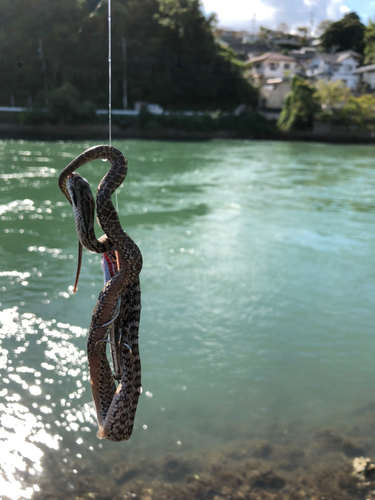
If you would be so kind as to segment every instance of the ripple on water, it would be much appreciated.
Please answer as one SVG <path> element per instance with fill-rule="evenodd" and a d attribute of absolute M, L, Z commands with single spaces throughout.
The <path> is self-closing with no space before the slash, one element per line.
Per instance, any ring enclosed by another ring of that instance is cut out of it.
<path fill-rule="evenodd" d="M 373 253 L 374 243 L 372 194 L 375 184 L 372 148 L 248 141 L 191 144 L 126 141 L 117 144 L 122 149 L 128 149 L 129 176 L 119 194 L 119 212 L 123 226 L 141 247 L 145 264 L 142 272 L 143 306 L 140 338 L 145 396 L 141 398 L 132 440 L 114 448 L 95 439 L 96 426 L 88 381 L 84 330 L 69 324 L 87 326 L 102 280 L 98 256 L 85 258 L 79 296 L 71 297 L 76 243 L 72 209 L 57 188 L 58 171 L 91 143 L 0 142 L 1 180 L 1 288 L 4 311 L 0 314 L 1 431 L 9 459 L 0 456 L 6 470 L 4 492 L 12 482 L 26 498 L 39 486 L 41 498 L 68 499 L 101 497 L 116 500 L 136 496 L 142 498 L 267 498 L 348 498 L 347 491 L 358 491 L 356 484 L 341 495 L 340 484 L 350 484 L 350 472 L 339 479 L 339 473 L 350 470 L 350 454 L 374 455 L 371 428 L 374 417 L 373 407 L 351 437 L 342 427 L 351 422 L 350 411 L 369 401 L 374 377 L 373 330 L 374 318 Z M 109 165 L 101 162 L 83 167 L 94 190 Z M 335 431 L 293 434 L 328 422 L 335 426 Z M 265 442 L 249 442 L 254 435 Z M 224 444 L 238 440 L 225 449 Z"/>
<path fill-rule="evenodd" d="M 90 432 L 96 423 L 94 411 L 85 393 L 88 382 L 86 355 L 80 344 L 80 339 L 86 335 L 86 330 L 54 321 L 46 321 L 31 313 L 19 313 L 17 306 L 0 312 L 0 377 L 3 382 L 3 387 L 0 392 L 2 400 L 0 404 L 0 438 L 2 442 L 2 451 L 0 455 L 0 468 L 3 472 L 0 482 L 0 492 L 11 499 L 28 498 L 38 490 L 37 481 L 32 485 L 32 478 L 42 472 L 44 455 L 47 450 L 58 450 L 68 433 L 74 432 L 81 444 L 85 444 L 85 433 Z M 74 408 L 70 408 L 74 399 Z"/>

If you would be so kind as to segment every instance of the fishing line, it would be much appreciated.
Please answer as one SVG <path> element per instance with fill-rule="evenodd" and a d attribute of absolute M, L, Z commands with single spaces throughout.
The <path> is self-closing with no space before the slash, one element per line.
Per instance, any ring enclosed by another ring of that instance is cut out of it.
<path fill-rule="evenodd" d="M 108 106 L 108 115 L 109 121 L 108 125 L 109 129 L 109 144 L 111 147 L 112 136 L 111 125 L 111 119 L 112 105 L 111 101 L 112 95 L 111 88 L 112 78 L 111 65 L 112 61 L 111 52 L 111 0 L 108 0 L 108 80 L 109 84 L 108 89 L 108 95 L 109 99 Z"/>
<path fill-rule="evenodd" d="M 111 14 L 111 0 L 108 0 L 108 121 L 109 141 L 109 145 L 112 146 L 112 66 L 111 45 L 111 27 L 112 23 Z M 116 209 L 118 213 L 118 195 L 116 190 L 115 194 L 116 204 Z"/>

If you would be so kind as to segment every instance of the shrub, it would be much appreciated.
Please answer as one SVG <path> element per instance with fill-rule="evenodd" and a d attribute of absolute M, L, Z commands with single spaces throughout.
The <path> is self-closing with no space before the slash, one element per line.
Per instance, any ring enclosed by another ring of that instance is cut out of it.
<path fill-rule="evenodd" d="M 321 80 L 317 82 L 315 96 L 320 106 L 320 110 L 316 114 L 316 119 L 338 125 L 349 125 L 353 124 L 360 125 L 364 125 L 375 122 L 375 96 L 372 94 L 365 94 L 358 97 L 353 96 L 349 88 L 344 85 L 342 81 L 330 82 Z"/>
<path fill-rule="evenodd" d="M 238 116 L 217 110 L 216 112 L 206 112 L 200 115 L 194 115 L 190 116 L 180 113 L 175 113 L 159 115 L 154 115 L 150 114 L 145 111 L 139 114 L 134 121 L 134 127 L 142 129 L 149 128 L 153 128 L 183 130 L 187 132 L 220 132 L 218 131 L 234 132 L 240 137 L 252 137 L 257 138 L 268 137 L 276 132 L 275 127 L 267 121 L 263 115 L 254 111 L 247 111 Z"/>
<path fill-rule="evenodd" d="M 315 88 L 309 85 L 307 81 L 297 76 L 294 76 L 291 83 L 291 90 L 285 97 L 281 114 L 277 124 L 280 129 L 285 131 L 294 130 L 304 130 L 312 128 L 314 117 L 319 109 L 319 105 L 315 96 Z"/>
<path fill-rule="evenodd" d="M 36 97 L 36 109 L 22 113 L 19 120 L 23 123 L 32 124 L 36 125 L 44 123 L 61 124 L 80 124 L 94 122 L 96 119 L 95 108 L 93 103 L 87 100 L 82 102 L 80 100 L 79 92 L 72 84 L 68 83 L 48 93 L 48 106 L 44 108 L 42 105 L 42 96 L 41 94 Z"/>

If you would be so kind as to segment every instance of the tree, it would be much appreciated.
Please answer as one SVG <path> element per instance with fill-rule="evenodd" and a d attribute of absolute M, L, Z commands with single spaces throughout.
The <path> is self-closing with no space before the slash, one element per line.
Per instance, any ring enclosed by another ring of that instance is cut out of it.
<path fill-rule="evenodd" d="M 257 92 L 244 77 L 245 68 L 232 51 L 224 48 L 215 42 L 213 34 L 215 16 L 205 17 L 201 10 L 199 0 L 116 0 L 112 5 L 112 107 L 122 107 L 124 64 L 121 41 L 126 37 L 127 59 L 127 82 L 129 106 L 133 106 L 136 101 L 156 102 L 168 109 L 232 109 L 242 103 L 253 105 L 256 100 Z M 34 103 L 37 95 L 43 88 L 43 77 L 46 76 L 48 91 L 52 92 L 56 89 L 69 89 L 68 84 L 75 88 L 82 101 L 92 100 L 96 107 L 106 107 L 108 103 L 108 35 L 107 2 L 95 0 L 0 0 L 0 40 L 3 51 L 0 60 L 0 104 L 9 105 L 10 95 L 14 95 L 17 105 L 24 107 L 30 95 Z M 37 51 L 41 39 L 43 46 L 43 61 Z"/>
<path fill-rule="evenodd" d="M 268 42 L 271 41 L 274 35 L 274 31 L 270 29 L 263 26 L 260 26 L 259 31 L 259 39 L 264 42 Z"/>
<path fill-rule="evenodd" d="M 309 28 L 308 27 L 300 26 L 302 27 L 297 27 L 297 30 L 299 34 L 299 39 L 300 43 L 305 44 L 307 43 L 307 37 L 309 32 Z"/>
<path fill-rule="evenodd" d="M 371 94 L 366 94 L 356 97 L 352 95 L 350 89 L 345 86 L 342 81 L 330 82 L 319 80 L 316 85 L 316 91 L 314 95 L 321 109 L 315 114 L 318 120 L 340 125 L 366 125 L 375 121 L 375 97 Z"/>
<path fill-rule="evenodd" d="M 46 63 L 47 76 L 49 89 L 61 85 L 65 68 L 70 68 L 74 57 L 75 48 L 79 39 L 78 31 L 82 16 L 82 9 L 77 0 L 67 0 L 63 2 L 56 2 L 49 0 L 2 0 L 0 4 L 0 40 L 2 44 L 2 56 L 0 62 L 1 81 L 0 86 L 0 95 L 11 92 L 25 100 L 17 105 L 25 105 L 26 98 L 30 95 L 34 96 L 43 86 L 43 64 Z M 42 41 L 43 55 L 40 50 Z"/>
<path fill-rule="evenodd" d="M 317 115 L 317 119 L 328 122 L 335 123 L 340 123 L 343 118 L 343 109 L 351 95 L 350 89 L 344 85 L 342 81 L 330 82 L 332 81 L 319 80 L 316 84 L 316 91 L 314 95 L 318 102 L 321 108 Z"/>
<path fill-rule="evenodd" d="M 375 21 L 368 20 L 370 21 L 366 27 L 364 36 L 365 46 L 364 53 L 365 57 L 364 62 L 366 64 L 375 64 Z"/>
<path fill-rule="evenodd" d="M 291 83 L 291 90 L 285 97 L 282 111 L 279 120 L 277 124 L 280 129 L 285 131 L 294 130 L 304 130 L 312 128 L 314 115 L 319 111 L 319 105 L 315 96 L 314 97 L 315 88 L 309 85 L 307 81 L 297 76 L 294 76 Z"/>
<path fill-rule="evenodd" d="M 351 96 L 345 104 L 342 111 L 345 122 L 349 124 L 355 124 L 365 126 L 369 124 L 369 123 L 374 124 L 375 120 L 375 97 L 371 94 L 367 94 L 357 97 Z"/>
<path fill-rule="evenodd" d="M 320 37 L 322 44 L 322 46 L 325 51 L 332 52 L 349 50 L 353 50 L 363 55 L 364 47 L 364 41 L 365 27 L 358 16 L 355 12 L 352 12 L 347 14 L 339 21 L 331 23 Z"/>
<path fill-rule="evenodd" d="M 332 21 L 328 20 L 324 20 L 320 22 L 316 29 L 316 35 L 320 37 L 328 28 L 332 23 Z"/>

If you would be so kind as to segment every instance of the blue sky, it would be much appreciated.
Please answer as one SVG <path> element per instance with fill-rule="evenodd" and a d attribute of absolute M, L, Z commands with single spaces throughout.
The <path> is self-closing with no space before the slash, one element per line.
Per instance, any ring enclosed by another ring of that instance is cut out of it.
<path fill-rule="evenodd" d="M 258 28 L 260 24 L 274 29 L 281 23 L 285 23 L 291 28 L 298 26 L 318 26 L 321 21 L 328 19 L 333 21 L 341 18 L 346 12 L 355 11 L 366 25 L 369 18 L 375 20 L 375 0 L 252 0 L 202 0 L 206 13 L 217 12 L 219 19 L 219 25 L 229 28 L 250 29 L 255 23 Z"/>

